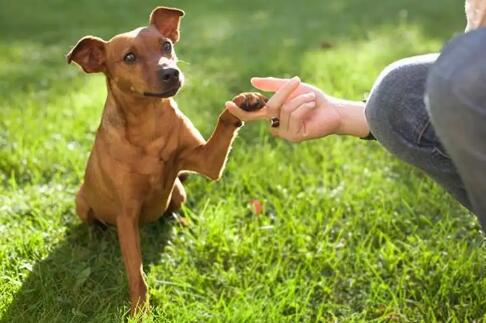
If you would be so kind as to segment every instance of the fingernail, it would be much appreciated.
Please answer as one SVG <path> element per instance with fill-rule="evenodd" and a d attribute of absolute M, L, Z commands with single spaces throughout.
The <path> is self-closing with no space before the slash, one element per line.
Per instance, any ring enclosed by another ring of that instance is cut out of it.
<path fill-rule="evenodd" d="M 311 98 L 315 97 L 315 93 L 313 92 L 309 92 L 307 95 Z"/>
<path fill-rule="evenodd" d="M 300 82 L 300 77 L 296 76 L 295 76 L 290 80 Z"/>

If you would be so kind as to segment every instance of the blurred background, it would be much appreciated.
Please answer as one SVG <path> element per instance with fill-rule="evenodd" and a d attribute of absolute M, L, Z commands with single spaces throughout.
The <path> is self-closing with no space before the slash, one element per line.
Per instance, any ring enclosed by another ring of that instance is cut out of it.
<path fill-rule="evenodd" d="M 250 91 L 249 77 L 270 75 L 284 77 L 296 75 L 333 95 L 359 100 L 365 98 L 381 70 L 395 60 L 409 56 L 439 51 L 448 39 L 466 28 L 463 0 L 308 0 L 300 2 L 288 0 L 123 1 L 0 0 L 0 277 L 0 317 L 2 322 L 107 322 L 124 320 L 129 298 L 115 231 L 96 232 L 80 224 L 74 213 L 74 196 L 81 182 L 107 93 L 103 75 L 85 75 L 75 66 L 66 64 L 65 54 L 84 35 L 95 35 L 105 39 L 146 24 L 152 8 L 163 4 L 187 11 L 182 23 L 182 38 L 176 49 L 187 83 L 176 99 L 180 107 L 206 137 L 210 135 L 225 101 L 242 91 Z M 184 211 L 190 222 L 187 229 L 166 221 L 144 228 L 143 237 L 145 268 L 151 291 L 153 309 L 146 321 L 200 322 L 391 321 L 481 321 L 486 303 L 486 253 L 476 219 L 419 172 L 393 158 L 376 143 L 336 137 L 295 145 L 270 137 L 264 124 L 254 123 L 243 128 L 235 144 L 223 179 L 215 184 L 193 175 L 187 183 L 189 201 Z M 263 214 L 255 213 L 251 205 L 256 200 L 264 206 Z"/>

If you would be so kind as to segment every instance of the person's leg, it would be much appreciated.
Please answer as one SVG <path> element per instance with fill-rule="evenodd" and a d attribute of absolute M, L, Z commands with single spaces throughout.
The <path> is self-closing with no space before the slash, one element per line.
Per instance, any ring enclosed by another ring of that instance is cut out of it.
<path fill-rule="evenodd" d="M 427 84 L 428 105 L 432 123 L 442 143 L 454 162 L 464 182 L 474 212 L 478 216 L 483 229 L 486 229 L 486 29 L 481 29 L 476 31 L 459 36 L 448 44 L 430 71 Z"/>
<path fill-rule="evenodd" d="M 374 86 L 366 105 L 366 115 L 372 135 L 388 150 L 400 159 L 421 169 L 441 185 L 466 207 L 470 209 L 470 203 L 465 190 L 464 185 L 452 161 L 438 139 L 430 122 L 424 99 L 425 95 L 425 86 L 430 67 L 434 64 L 438 55 L 425 55 L 401 60 L 389 66 L 379 77 Z"/>

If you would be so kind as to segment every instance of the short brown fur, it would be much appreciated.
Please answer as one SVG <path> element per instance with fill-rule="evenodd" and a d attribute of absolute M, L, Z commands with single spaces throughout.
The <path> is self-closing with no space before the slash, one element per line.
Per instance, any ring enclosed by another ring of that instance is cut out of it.
<path fill-rule="evenodd" d="M 176 64 L 177 60 L 174 52 L 167 43 L 173 44 L 178 43 L 180 19 L 185 13 L 178 9 L 159 7 L 151 13 L 149 26 L 118 35 L 107 41 L 91 36 L 83 37 L 67 56 L 68 62 L 74 61 L 87 73 L 103 72 L 106 76 L 108 92 L 100 126 L 97 131 L 93 148 L 88 161 L 84 181 L 76 197 L 76 213 L 86 223 L 100 222 L 116 226 L 123 258 L 127 272 L 132 314 L 148 305 L 147 286 L 143 274 L 139 232 L 140 224 L 154 221 L 167 211 L 177 210 L 186 201 L 186 193 L 178 176 L 185 172 L 196 172 L 214 180 L 220 179 L 233 140 L 242 122 L 226 110 L 220 115 L 215 129 L 209 140 L 205 141 L 196 128 L 179 110 L 173 98 L 183 83 L 183 78 Z M 262 107 L 265 103 L 263 97 L 254 93 L 244 93 L 233 100 L 240 106 Z"/>

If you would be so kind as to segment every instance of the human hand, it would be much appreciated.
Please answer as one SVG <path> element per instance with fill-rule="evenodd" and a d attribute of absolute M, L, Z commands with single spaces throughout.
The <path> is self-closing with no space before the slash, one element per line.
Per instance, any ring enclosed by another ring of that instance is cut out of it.
<path fill-rule="evenodd" d="M 368 133 L 368 129 L 364 114 L 364 105 L 331 97 L 312 85 L 301 82 L 298 77 L 290 79 L 268 78 L 253 78 L 252 83 L 255 87 L 263 91 L 276 92 L 268 102 L 264 108 L 256 112 L 247 112 L 240 109 L 229 101 L 226 105 L 227 109 L 233 114 L 242 120 L 246 121 L 279 118 L 280 126 L 270 129 L 272 134 L 286 139 L 292 142 L 298 142 L 322 137 L 332 134 L 346 134 L 365 137 Z"/>

